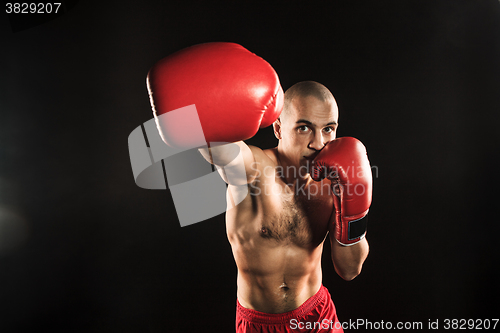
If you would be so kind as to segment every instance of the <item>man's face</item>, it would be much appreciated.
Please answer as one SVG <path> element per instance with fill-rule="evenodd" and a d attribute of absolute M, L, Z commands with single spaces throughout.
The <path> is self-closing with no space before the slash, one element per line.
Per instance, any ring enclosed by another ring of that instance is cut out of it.
<path fill-rule="evenodd" d="M 325 145 L 336 138 L 336 132 L 338 124 L 338 108 L 335 100 L 324 102 L 312 96 L 295 98 L 290 102 L 288 112 L 275 123 L 275 131 L 276 135 L 280 140 L 281 151 L 286 157 L 291 164 L 298 167 L 308 165 Z"/>

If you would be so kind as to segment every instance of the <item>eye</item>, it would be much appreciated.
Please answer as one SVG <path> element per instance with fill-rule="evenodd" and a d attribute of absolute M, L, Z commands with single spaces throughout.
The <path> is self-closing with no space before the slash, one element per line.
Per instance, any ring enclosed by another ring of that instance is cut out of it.
<path fill-rule="evenodd" d="M 330 126 L 329 126 L 325 128 L 324 127 L 324 131 L 329 134 L 334 132 L 335 130 L 336 129 Z"/>
<path fill-rule="evenodd" d="M 305 125 L 301 125 L 303 126 L 299 126 L 298 129 L 300 132 L 307 132 L 309 129 L 309 127 Z"/>

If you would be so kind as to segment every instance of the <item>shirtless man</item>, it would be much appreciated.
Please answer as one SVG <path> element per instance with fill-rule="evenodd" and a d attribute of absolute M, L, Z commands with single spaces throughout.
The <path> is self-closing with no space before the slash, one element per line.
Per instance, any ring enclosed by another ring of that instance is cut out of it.
<path fill-rule="evenodd" d="M 322 283 L 321 259 L 324 242 L 328 235 L 331 243 L 331 257 L 336 271 L 344 280 L 351 280 L 359 274 L 369 251 L 365 236 L 367 211 L 371 201 L 371 173 L 364 146 L 354 138 L 335 139 L 338 126 L 338 108 L 332 93 L 321 84 L 309 80 L 295 84 L 285 92 L 283 110 L 273 124 L 274 134 L 279 141 L 277 147 L 265 150 L 246 144 L 242 141 L 199 150 L 205 159 L 216 166 L 221 176 L 228 183 L 226 222 L 227 234 L 238 269 L 236 332 L 289 332 L 293 331 L 342 332 L 330 295 Z M 336 171 L 324 178 L 319 174 L 310 175 L 316 171 Z"/>

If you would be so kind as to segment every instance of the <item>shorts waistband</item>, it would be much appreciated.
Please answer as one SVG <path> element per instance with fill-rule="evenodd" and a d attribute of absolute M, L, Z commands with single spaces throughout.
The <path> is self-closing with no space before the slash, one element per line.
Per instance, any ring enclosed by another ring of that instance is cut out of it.
<path fill-rule="evenodd" d="M 300 306 L 296 309 L 288 312 L 274 314 L 266 313 L 243 307 L 237 299 L 237 312 L 239 316 L 250 322 L 262 324 L 281 324 L 288 323 L 291 319 L 300 317 L 311 312 L 319 304 L 325 301 L 325 300 L 329 294 L 327 288 L 321 285 L 319 291 L 314 295 L 308 299 Z"/>

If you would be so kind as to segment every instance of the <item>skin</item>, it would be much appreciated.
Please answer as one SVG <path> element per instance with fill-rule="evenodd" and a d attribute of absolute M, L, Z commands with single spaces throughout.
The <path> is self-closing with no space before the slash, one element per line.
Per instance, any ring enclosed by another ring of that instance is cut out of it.
<path fill-rule="evenodd" d="M 238 300 L 243 307 L 267 313 L 283 313 L 296 309 L 320 289 L 322 282 L 321 259 L 324 242 L 329 234 L 332 247 L 331 258 L 337 273 L 345 280 L 351 280 L 359 274 L 369 251 L 366 238 L 353 246 L 342 246 L 334 238 L 334 206 L 330 180 L 315 182 L 306 171 L 310 162 L 328 142 L 335 139 L 338 125 L 338 107 L 333 97 L 324 99 L 311 95 L 296 94 L 285 94 L 285 109 L 279 119 L 273 124 L 274 132 L 279 141 L 277 148 L 263 150 L 241 142 L 200 151 L 207 160 L 217 166 L 222 177 L 228 183 L 226 223 L 227 234 L 238 269 Z"/>

